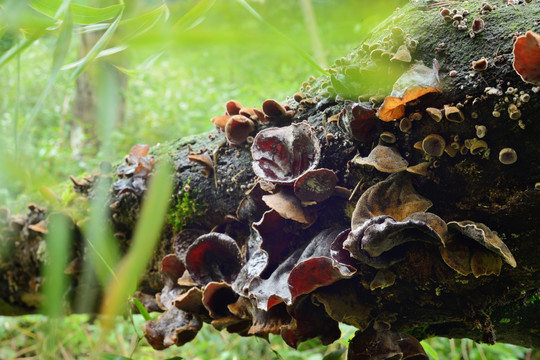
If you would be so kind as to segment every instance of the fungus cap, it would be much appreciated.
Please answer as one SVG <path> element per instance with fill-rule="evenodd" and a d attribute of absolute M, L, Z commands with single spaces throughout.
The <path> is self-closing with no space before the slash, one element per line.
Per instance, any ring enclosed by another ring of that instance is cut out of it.
<path fill-rule="evenodd" d="M 382 145 L 376 145 L 367 157 L 355 157 L 354 162 L 359 165 L 367 165 L 375 167 L 379 171 L 387 173 L 394 173 L 406 170 L 408 163 L 400 154 L 396 148 Z"/>
<path fill-rule="evenodd" d="M 427 154 L 438 157 L 442 155 L 446 146 L 446 143 L 443 137 L 437 134 L 428 134 L 422 142 L 422 148 Z"/>
<path fill-rule="evenodd" d="M 500 150 L 499 155 L 499 161 L 503 164 L 507 165 L 514 164 L 517 160 L 517 154 L 515 150 L 511 148 L 504 148 Z"/>

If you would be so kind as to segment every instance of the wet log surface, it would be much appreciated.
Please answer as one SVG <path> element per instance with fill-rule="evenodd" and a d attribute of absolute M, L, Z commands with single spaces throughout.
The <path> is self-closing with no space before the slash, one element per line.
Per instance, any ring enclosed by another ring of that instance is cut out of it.
<path fill-rule="evenodd" d="M 355 261 L 354 274 L 298 297 L 286 314 L 283 303 L 272 308 L 263 317 L 252 301 L 248 327 L 235 331 L 245 335 L 278 332 L 293 346 L 297 340 L 318 336 L 330 343 L 333 334 L 306 333 L 300 336 L 298 330 L 305 319 L 301 312 L 312 308 L 325 319 L 352 324 L 364 330 L 380 322 L 421 339 L 430 336 L 466 337 L 485 342 L 500 341 L 540 348 L 540 264 L 538 257 L 540 198 L 540 157 L 538 115 L 540 108 L 540 87 L 523 81 L 512 67 L 514 39 L 529 30 L 540 33 L 540 6 L 536 2 L 511 5 L 498 1 L 492 11 L 482 10 L 481 0 L 453 5 L 446 2 L 414 1 L 377 27 L 360 47 L 334 64 L 329 75 L 310 79 L 300 89 L 306 98 L 299 102 L 290 97 L 284 103 L 296 113 L 293 118 L 275 119 L 257 125 L 257 131 L 306 121 L 320 144 L 320 159 L 317 168 L 333 169 L 338 179 L 337 185 L 354 191 L 351 199 L 335 195 L 312 208 L 319 215 L 310 227 L 292 224 L 296 243 L 307 244 L 324 229 L 345 229 L 351 227 L 351 217 L 357 202 L 367 190 L 390 176 L 370 166 L 353 164 L 355 155 L 367 156 L 385 131 L 395 135 L 395 143 L 388 142 L 411 166 L 428 161 L 427 176 L 407 173 L 417 193 L 433 203 L 428 211 L 446 222 L 467 220 L 485 224 L 508 246 L 517 264 L 515 268 L 503 262 L 499 275 L 474 276 L 460 274 L 443 262 L 439 246 L 414 241 L 403 244 L 403 260 L 383 269 L 383 273 L 395 278 L 392 286 L 372 289 L 373 280 L 382 269 Z M 174 253 L 173 243 L 193 242 L 199 235 L 212 231 L 228 234 L 235 239 L 245 258 L 254 219 L 236 219 L 237 209 L 245 194 L 256 182 L 252 161 L 251 144 L 230 147 L 222 131 L 216 130 L 210 133 L 183 139 L 151 150 L 159 160 L 170 159 L 175 165 L 175 191 L 182 195 L 188 183 L 191 197 L 203 210 L 194 214 L 180 234 L 169 224 L 163 231 L 162 240 L 140 286 L 140 293 L 151 295 L 162 290 L 161 260 L 166 254 Z M 47 213 L 34 206 L 27 216 L 0 215 L 2 226 L 2 259 L 0 290 L 0 313 L 13 315 L 35 311 L 40 300 L 38 292 L 42 234 L 28 227 L 47 218 Z M 362 101 L 376 110 L 390 93 L 394 82 L 418 60 L 430 68 L 436 58 L 443 92 L 432 92 L 405 104 L 405 113 L 394 121 L 369 123 L 356 131 L 350 129 L 344 116 L 336 122 L 335 115 L 352 110 L 350 101 Z M 111 196 L 113 207 L 112 224 L 126 248 L 138 214 L 141 197 L 129 192 Z M 430 134 L 440 135 L 448 145 L 458 143 L 457 155 L 431 156 L 414 146 Z M 444 20 L 438 8 L 446 6 L 449 10 L 466 8 L 467 30 L 460 30 Z M 432 119 L 426 108 L 443 109 L 445 105 L 457 107 L 465 117 L 459 122 Z M 203 166 L 187 158 L 193 154 L 207 153 L 215 164 L 209 177 L 201 173 Z M 514 148 L 518 161 L 507 165 L 498 160 L 503 148 Z M 412 62 L 389 60 L 404 44 L 412 54 Z M 484 19 L 485 29 L 471 38 L 471 23 L 478 18 Z M 487 70 L 475 71 L 470 64 L 484 57 L 488 60 Z M 81 238 L 79 233 L 72 255 L 81 259 Z M 485 141 L 476 154 L 471 154 L 471 143 Z M 199 315 L 204 320 L 220 327 L 218 320 Z M 487 133 L 480 138 L 477 126 L 485 126 Z M 520 110 L 520 116 L 514 116 L 512 103 Z M 78 273 L 73 272 L 73 283 L 76 290 Z M 403 117 L 411 118 L 410 124 L 400 124 Z M 234 299 L 248 299 L 237 292 Z M 262 280 L 271 278 L 271 274 L 261 274 Z M 207 284 L 193 287 L 205 289 Z"/>

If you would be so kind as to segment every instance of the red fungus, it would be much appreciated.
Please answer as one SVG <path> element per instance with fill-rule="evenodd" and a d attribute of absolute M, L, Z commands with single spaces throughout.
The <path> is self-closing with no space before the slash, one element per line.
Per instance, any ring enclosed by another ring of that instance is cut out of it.
<path fill-rule="evenodd" d="M 513 52 L 514 58 L 513 67 L 518 74 L 519 74 L 523 81 L 533 84 L 540 85 L 540 35 L 528 30 L 527 33 L 518 37 L 514 43 Z"/>
<path fill-rule="evenodd" d="M 255 128 L 252 120 L 242 115 L 233 115 L 227 122 L 225 126 L 225 131 L 226 137 L 229 143 L 233 145 L 240 145 L 244 143 L 249 135 L 249 134 L 253 132 Z"/>
<path fill-rule="evenodd" d="M 226 104 L 226 105 L 227 114 L 230 116 L 237 115 L 243 107 L 238 101 L 234 100 L 229 100 Z"/>
<path fill-rule="evenodd" d="M 205 285 L 210 282 L 215 281 L 224 281 L 231 284 L 242 266 L 242 258 L 237 244 L 232 238 L 224 234 L 216 233 L 210 233 L 201 236 L 188 248 L 185 260 L 187 269 L 193 280 L 201 285 Z"/>
<path fill-rule="evenodd" d="M 255 174 L 266 181 L 283 184 L 292 184 L 307 171 L 315 168 L 319 162 L 320 156 L 320 148 L 319 141 L 313 133 L 310 127 L 306 122 L 304 122 L 280 128 L 270 128 L 260 131 L 255 137 L 251 149 L 253 160 L 252 164 Z"/>

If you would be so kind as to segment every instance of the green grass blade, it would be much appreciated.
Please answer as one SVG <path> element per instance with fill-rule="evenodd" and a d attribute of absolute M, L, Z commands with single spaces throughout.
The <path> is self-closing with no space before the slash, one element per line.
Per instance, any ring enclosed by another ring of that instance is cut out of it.
<path fill-rule="evenodd" d="M 116 31 L 122 17 L 123 11 L 121 11 L 116 18 L 102 36 L 90 50 L 84 58 L 82 62 L 78 65 L 72 74 L 71 81 L 74 81 L 86 68 L 98 55 L 106 46 L 114 35 Z"/>
<path fill-rule="evenodd" d="M 159 165 L 151 180 L 141 212 L 135 228 L 134 236 L 127 254 L 121 261 L 117 269 L 117 278 L 112 280 L 106 290 L 100 313 L 104 315 L 103 320 L 104 333 L 111 329 L 115 316 L 122 312 L 130 295 L 135 291 L 139 277 L 144 271 L 148 262 L 152 257 L 155 246 L 159 242 L 162 226 L 165 220 L 170 196 L 172 191 L 172 171 L 167 161 L 162 161 Z"/>
<path fill-rule="evenodd" d="M 439 360 L 439 358 L 438 354 L 434 348 L 429 344 L 429 342 L 424 340 L 420 342 L 421 345 L 432 360 Z"/>
<path fill-rule="evenodd" d="M 267 21 L 254 9 L 244 0 L 236 0 L 242 6 L 252 15 L 257 19 L 263 23 L 273 32 L 279 37 L 281 38 L 292 48 L 308 63 L 316 70 L 325 75 L 329 76 L 330 74 L 323 69 L 313 58 L 297 45 L 295 41 L 291 39 L 270 23 Z"/>
<path fill-rule="evenodd" d="M 139 312 L 143 317 L 146 321 L 148 321 L 152 320 L 151 316 L 150 315 L 142 303 L 136 298 L 132 298 L 131 300 L 132 302 L 136 307 Z"/>
<path fill-rule="evenodd" d="M 73 23 L 70 11 L 68 9 L 62 25 L 62 29 L 57 39 L 55 49 L 53 55 L 53 60 L 47 84 L 44 90 L 42 91 L 40 96 L 22 129 L 21 134 L 27 134 L 33 123 L 36 117 L 41 111 L 46 99 L 56 82 L 58 75 L 68 53 L 70 48 L 73 28 Z"/>
<path fill-rule="evenodd" d="M 198 24 L 204 16 L 214 5 L 216 0 L 202 0 L 191 9 L 175 23 L 173 27 L 173 31 L 178 34 L 184 32 L 188 30 L 194 26 L 194 24 Z"/>
<path fill-rule="evenodd" d="M 43 283 L 43 300 L 41 306 L 42 313 L 48 316 L 46 337 L 44 353 L 44 359 L 53 358 L 58 342 L 58 326 L 60 317 L 64 314 L 64 305 L 65 301 L 64 296 L 67 290 L 68 279 L 64 272 L 67 265 L 67 261 L 71 242 L 70 225 L 70 221 L 68 217 L 62 214 L 57 213 L 50 216 L 49 223 L 49 232 L 46 237 L 46 262 L 42 273 Z"/>
<path fill-rule="evenodd" d="M 50 317 L 59 317 L 64 313 L 63 304 L 63 297 L 67 287 L 67 276 L 63 273 L 67 266 L 67 262 L 71 239 L 69 218 L 59 213 L 50 215 L 49 226 L 49 232 L 46 237 L 47 261 L 43 271 L 43 277 L 45 280 L 43 286 L 43 291 L 44 297 L 42 307 L 42 313 Z"/>

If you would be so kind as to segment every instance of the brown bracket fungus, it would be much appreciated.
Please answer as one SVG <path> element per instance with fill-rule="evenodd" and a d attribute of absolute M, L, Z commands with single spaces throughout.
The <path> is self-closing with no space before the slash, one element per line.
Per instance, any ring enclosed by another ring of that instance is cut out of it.
<path fill-rule="evenodd" d="M 403 171 L 407 169 L 408 163 L 400 154 L 396 148 L 382 145 L 376 145 L 367 157 L 354 157 L 353 162 L 358 165 L 367 165 L 375 167 L 379 171 L 387 173 L 394 173 Z"/>
<path fill-rule="evenodd" d="M 454 221 L 448 222 L 449 229 L 455 230 L 471 239 L 472 239 L 487 249 L 497 254 L 507 263 L 512 267 L 516 267 L 516 262 L 512 254 L 508 248 L 495 232 L 488 228 L 485 224 L 473 222 L 473 221 L 466 220 L 458 222 Z"/>
<path fill-rule="evenodd" d="M 513 53 L 514 57 L 513 66 L 514 70 L 518 73 L 523 81 L 534 84 L 540 85 L 540 35 L 535 33 L 532 31 L 527 31 L 525 35 L 519 36 L 516 40 L 513 47 Z"/>
<path fill-rule="evenodd" d="M 416 212 L 424 212 L 432 206 L 432 202 L 418 194 L 414 188 L 409 174 L 403 172 L 390 175 L 387 179 L 376 184 L 366 190 L 359 199 L 357 203 L 351 219 L 351 228 L 354 229 L 361 226 L 369 219 L 382 215 L 388 215 L 398 221 L 402 221 L 408 216 Z"/>
<path fill-rule="evenodd" d="M 279 128 L 270 128 L 260 131 L 255 137 L 251 149 L 253 161 L 252 164 L 255 174 L 264 180 L 281 184 L 292 184 L 302 175 L 307 171 L 315 168 L 319 162 L 320 156 L 320 146 L 318 140 L 311 130 L 310 126 L 305 122 Z"/>

